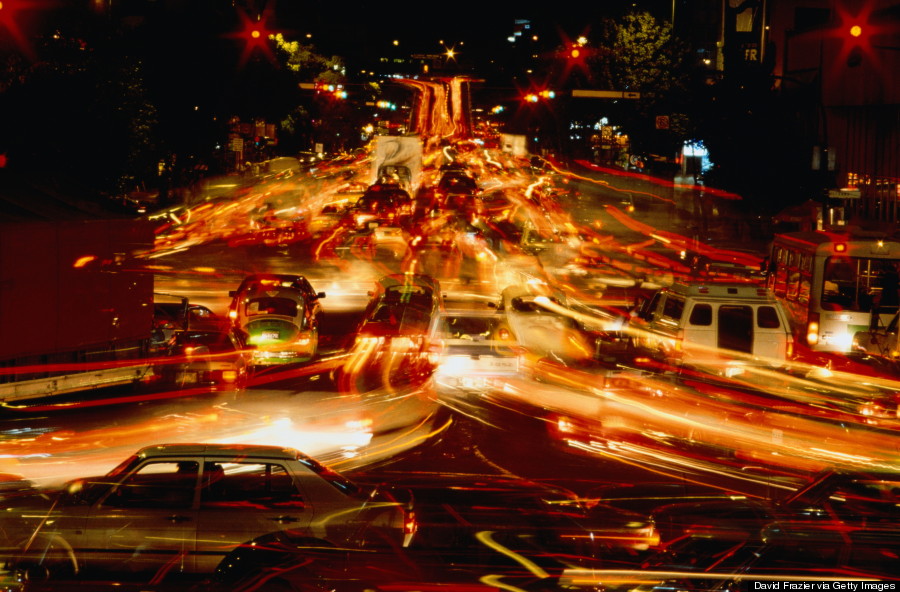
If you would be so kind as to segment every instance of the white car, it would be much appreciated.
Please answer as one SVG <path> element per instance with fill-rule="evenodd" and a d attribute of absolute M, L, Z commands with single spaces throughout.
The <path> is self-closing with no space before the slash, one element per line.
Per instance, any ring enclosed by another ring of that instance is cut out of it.
<path fill-rule="evenodd" d="M 429 336 L 429 354 L 434 368 L 433 379 L 437 394 L 450 394 L 480 392 L 490 388 L 502 387 L 504 380 L 519 373 L 522 348 L 508 329 L 505 316 L 493 311 L 460 310 L 441 313 L 434 318 Z"/>
<path fill-rule="evenodd" d="M 497 310 L 504 315 L 509 328 L 516 341 L 532 353 L 540 357 L 548 356 L 568 360 L 593 358 L 595 348 L 584 335 L 578 322 L 571 316 L 567 314 L 568 309 L 564 294 L 541 283 L 529 283 L 520 285 L 513 285 L 503 290 Z"/>

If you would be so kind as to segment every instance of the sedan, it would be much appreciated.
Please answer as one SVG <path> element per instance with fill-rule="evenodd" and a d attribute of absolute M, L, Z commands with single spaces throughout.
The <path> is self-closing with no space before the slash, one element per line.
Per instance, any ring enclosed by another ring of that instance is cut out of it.
<path fill-rule="evenodd" d="M 454 394 L 477 393 L 489 388 L 501 387 L 505 378 L 518 375 L 520 364 L 519 356 L 524 351 L 507 328 L 504 317 L 493 311 L 483 312 L 466 310 L 441 313 L 434 319 L 429 336 L 429 354 L 435 369 L 433 376 L 435 387 L 439 394 Z"/>
<path fill-rule="evenodd" d="M 590 344 L 576 321 L 567 312 L 565 296 L 545 284 L 533 282 L 526 285 L 513 285 L 503 290 L 497 310 L 505 316 L 508 326 L 518 343 L 539 357 L 552 356 L 567 360 L 580 359 L 591 359 L 594 355 L 594 346 Z"/>
<path fill-rule="evenodd" d="M 211 444 L 172 444 L 144 447 L 103 477 L 71 482 L 44 512 L 32 512 L 35 531 L 26 536 L 11 566 L 24 577 L 84 575 L 94 573 L 142 574 L 156 581 L 170 574 L 210 574 L 234 549 L 281 536 L 302 537 L 309 545 L 357 548 L 386 546 L 407 547 L 417 529 L 408 491 L 355 483 L 301 452 L 276 446 Z"/>
<path fill-rule="evenodd" d="M 777 522 L 785 529 L 792 530 L 798 527 L 816 526 L 834 529 L 896 525 L 900 515 L 900 475 L 890 472 L 829 469 L 818 474 L 806 483 L 773 500 L 746 496 L 679 491 L 674 494 L 672 486 L 660 487 L 656 492 L 644 486 L 640 493 L 633 487 L 602 492 L 597 497 L 599 502 L 635 511 L 645 509 L 656 524 L 662 545 L 668 545 L 681 539 L 701 535 L 708 538 L 735 539 L 758 539 L 766 525 Z"/>
<path fill-rule="evenodd" d="M 269 544 L 238 548 L 215 575 L 212 590 L 255 590 L 264 583 L 278 590 L 319 590 L 407 592 L 430 590 L 493 592 L 500 590 L 559 590 L 556 579 L 570 566 L 589 568 L 622 547 L 641 542 L 653 529 L 647 521 L 624 513 L 610 512 L 606 526 L 613 530 L 603 530 L 580 506 L 577 499 L 567 492 L 512 478 L 483 475 L 440 475 L 429 473 L 396 477 L 413 494 L 418 527 L 416 539 L 408 548 L 363 551 L 315 547 L 301 540 L 271 540 Z"/>

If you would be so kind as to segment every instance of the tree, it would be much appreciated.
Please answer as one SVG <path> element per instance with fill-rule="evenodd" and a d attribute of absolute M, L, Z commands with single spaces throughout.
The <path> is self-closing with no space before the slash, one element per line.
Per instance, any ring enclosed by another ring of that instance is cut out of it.
<path fill-rule="evenodd" d="M 277 51 L 278 58 L 290 75 L 292 87 L 296 88 L 299 83 L 319 83 L 323 85 L 342 86 L 346 81 L 345 66 L 341 57 L 337 56 L 327 57 L 318 53 L 313 45 L 287 40 L 280 32 L 271 37 Z M 314 136 L 313 120 L 324 121 L 329 125 L 336 124 L 342 119 L 338 116 L 348 109 L 345 101 L 333 100 L 308 101 L 305 105 L 297 95 L 287 111 L 278 118 L 282 134 L 282 146 L 288 146 L 295 150 L 309 148 Z"/>
<path fill-rule="evenodd" d="M 0 125 L 6 132 L 0 151 L 7 153 L 10 169 L 65 188 L 68 193 L 81 193 L 92 198 L 122 194 L 155 179 L 157 172 L 156 133 L 157 119 L 156 108 L 148 98 L 139 61 L 119 51 L 115 39 L 100 28 L 86 14 L 66 13 L 72 18 L 52 35 L 40 36 L 34 43 L 34 61 L 8 54 L 0 90 Z"/>
<path fill-rule="evenodd" d="M 672 154 L 690 134 L 690 116 L 683 107 L 690 102 L 686 98 L 689 78 L 688 47 L 674 35 L 670 23 L 657 21 L 649 12 L 634 12 L 625 15 L 620 21 L 605 19 L 601 24 L 596 58 L 591 62 L 595 77 L 602 88 L 640 93 L 640 100 L 622 101 L 615 115 L 632 139 L 633 147 L 649 151 Z M 660 115 L 667 115 L 670 123 L 668 129 L 656 129 L 656 117 Z"/>

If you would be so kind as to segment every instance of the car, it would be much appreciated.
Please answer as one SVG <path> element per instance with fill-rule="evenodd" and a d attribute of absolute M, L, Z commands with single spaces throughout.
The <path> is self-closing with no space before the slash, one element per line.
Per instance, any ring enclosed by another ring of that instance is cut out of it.
<path fill-rule="evenodd" d="M 872 580 L 873 590 L 882 586 L 876 581 L 895 581 L 900 574 L 895 558 L 900 550 L 900 535 L 896 528 L 850 528 L 816 524 L 784 526 L 776 522 L 765 526 L 757 536 L 747 537 L 741 534 L 724 539 L 719 536 L 710 537 L 700 532 L 680 540 L 640 562 L 636 569 L 568 569 L 559 580 L 578 589 L 599 585 L 609 591 L 658 592 L 675 590 L 692 591 L 731 591 L 744 588 L 742 582 L 753 582 L 761 588 L 790 580 L 801 580 L 795 585 L 800 586 L 813 582 L 824 589 L 853 589 L 847 582 L 853 579 L 858 587 L 862 580 Z"/>
<path fill-rule="evenodd" d="M 709 538 L 719 537 L 723 539 L 758 537 L 763 528 L 776 521 L 784 528 L 797 528 L 813 525 L 837 529 L 896 525 L 900 514 L 900 474 L 889 471 L 837 469 L 831 468 L 799 481 L 796 475 L 780 480 L 782 493 L 771 497 L 704 493 L 702 488 L 644 487 L 631 491 L 614 489 L 596 496 L 598 502 L 648 514 L 655 524 L 663 547 L 681 539 L 699 533 Z M 800 483 L 793 488 L 789 483 Z"/>
<path fill-rule="evenodd" d="M 220 317 L 206 306 L 194 303 L 190 303 L 187 297 L 172 296 L 168 294 L 155 293 L 153 308 L 153 328 L 151 339 L 151 355 L 165 355 L 176 332 L 187 329 L 193 325 L 200 323 L 216 322 Z"/>
<path fill-rule="evenodd" d="M 228 293 L 233 298 L 229 307 L 229 317 L 244 343 L 254 347 L 251 366 L 267 366 L 308 361 L 317 355 L 320 317 L 323 311 L 320 302 L 326 293 L 315 291 L 309 281 L 303 276 L 287 274 L 255 274 L 245 278 L 237 289 Z"/>
<path fill-rule="evenodd" d="M 372 246 L 377 253 L 382 252 L 387 253 L 395 259 L 402 259 L 407 256 L 410 248 L 410 237 L 403 228 L 395 226 L 378 226 L 372 230 L 370 239 Z"/>
<path fill-rule="evenodd" d="M 510 477 L 422 474 L 397 477 L 400 486 L 413 492 L 418 529 L 412 545 L 389 552 L 377 550 L 363 551 L 317 547 L 299 541 L 240 547 L 215 575 L 213 590 L 253 590 L 257 584 L 278 582 L 274 589 L 307 590 L 314 583 L 324 589 L 360 592 L 364 590 L 406 592 L 426 590 L 556 590 L 557 577 L 573 565 L 590 568 L 615 547 L 628 547 L 652 531 L 652 524 L 638 516 L 611 513 L 607 531 L 599 529 L 570 493 Z"/>
<path fill-rule="evenodd" d="M 520 367 L 520 355 L 525 352 L 506 325 L 506 318 L 494 311 L 455 310 L 440 313 L 433 319 L 429 334 L 429 359 L 435 369 L 432 375 L 436 392 L 440 395 L 464 394 L 481 392 L 488 388 L 500 388 L 505 378 L 518 375 Z"/>
<path fill-rule="evenodd" d="M 507 326 L 519 344 L 526 348 L 537 357 L 555 356 L 565 360 L 588 359 L 594 356 L 594 347 L 573 317 L 566 314 L 568 309 L 565 294 L 540 280 L 530 280 L 524 283 L 509 286 L 501 292 L 499 303 L 495 305 L 497 309 L 506 319 Z"/>
<path fill-rule="evenodd" d="M 234 329 L 226 323 L 200 325 L 195 324 L 195 328 L 176 332 L 166 352 L 168 358 L 162 359 L 155 365 L 154 372 L 158 383 L 170 388 L 199 387 L 209 387 L 213 390 L 243 390 L 247 385 L 249 379 L 252 356 L 252 350 L 243 344 Z"/>
<path fill-rule="evenodd" d="M 358 328 L 353 354 L 358 362 L 386 369 L 389 376 L 422 377 L 430 372 L 427 356 L 427 337 L 432 318 L 445 309 L 439 281 L 425 274 L 402 273 L 384 276 L 377 282 L 376 289 L 370 293 L 370 299 Z"/>
<path fill-rule="evenodd" d="M 441 208 L 458 213 L 470 220 L 484 215 L 484 208 L 480 198 L 481 190 L 474 178 L 463 172 L 455 171 L 448 171 L 443 173 L 435 188 L 435 198 Z"/>
<path fill-rule="evenodd" d="M 152 582 L 170 574 L 210 574 L 237 548 L 281 537 L 301 537 L 309 544 L 352 548 L 405 547 L 412 543 L 416 528 L 411 497 L 407 490 L 354 482 L 298 450 L 275 446 L 202 443 L 152 445 L 141 449 L 104 476 L 70 482 L 35 520 L 35 530 L 22 544 L 9 566 L 24 578 L 88 576 L 97 573 L 149 576 Z"/>
<path fill-rule="evenodd" d="M 374 184 L 369 186 L 356 203 L 348 209 L 343 220 L 344 225 L 357 230 L 363 230 L 383 224 L 394 225 L 410 218 L 414 210 L 414 203 L 409 193 L 396 184 Z"/>

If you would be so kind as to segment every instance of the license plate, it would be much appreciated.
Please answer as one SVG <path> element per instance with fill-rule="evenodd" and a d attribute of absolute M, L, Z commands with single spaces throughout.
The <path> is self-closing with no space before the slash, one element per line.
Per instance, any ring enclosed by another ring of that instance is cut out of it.
<path fill-rule="evenodd" d="M 485 387 L 486 381 L 484 378 L 474 377 L 462 377 L 461 382 L 463 388 L 469 388 L 476 389 Z"/>
<path fill-rule="evenodd" d="M 512 371 L 517 371 L 517 360 L 513 359 L 496 358 L 486 359 L 482 358 L 479 365 L 489 370 Z"/>
<path fill-rule="evenodd" d="M 280 333 L 277 331 L 261 331 L 261 338 L 265 340 L 276 340 L 280 338 Z"/>

